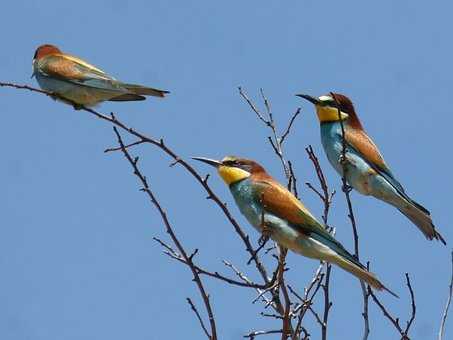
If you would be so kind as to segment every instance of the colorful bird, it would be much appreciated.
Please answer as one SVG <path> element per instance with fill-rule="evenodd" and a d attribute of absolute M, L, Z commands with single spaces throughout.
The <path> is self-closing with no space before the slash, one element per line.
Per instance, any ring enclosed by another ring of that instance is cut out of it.
<path fill-rule="evenodd" d="M 297 94 L 303 98 L 314 104 L 321 127 L 321 140 L 328 159 L 337 172 L 342 176 L 345 168 L 345 177 L 348 183 L 359 192 L 365 195 L 370 195 L 394 206 L 417 226 L 429 240 L 437 239 L 446 245 L 445 240 L 435 228 L 428 210 L 410 198 L 406 193 L 403 187 L 396 179 L 384 160 L 377 147 L 365 131 L 355 111 L 351 100 L 345 96 L 340 94 L 325 95 L 318 98 L 303 94 Z M 345 157 L 343 157 L 343 139 L 341 122 L 343 122 L 346 151 Z"/>
<path fill-rule="evenodd" d="M 64 101 L 79 109 L 83 106 L 93 106 L 103 101 L 129 101 L 146 100 L 145 96 L 164 97 L 168 91 L 165 91 L 133 84 L 129 84 L 118 81 L 101 70 L 78 58 L 61 52 L 56 46 L 47 44 L 38 47 L 34 55 L 33 62 L 33 73 L 42 89 L 56 94 L 56 99 Z"/>
<path fill-rule="evenodd" d="M 329 233 L 293 194 L 269 175 L 261 165 L 251 160 L 229 156 L 220 161 L 198 157 L 194 158 L 217 168 L 219 174 L 228 186 L 241 212 L 258 231 L 266 234 L 280 245 L 297 253 L 307 257 L 329 262 L 337 265 L 364 281 L 377 290 L 386 290 L 393 294 L 378 279 L 374 274 L 370 272 Z"/>

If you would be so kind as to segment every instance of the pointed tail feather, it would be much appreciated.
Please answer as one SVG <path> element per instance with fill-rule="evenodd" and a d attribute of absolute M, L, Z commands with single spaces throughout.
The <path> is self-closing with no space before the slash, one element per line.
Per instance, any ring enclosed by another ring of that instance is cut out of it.
<path fill-rule="evenodd" d="M 129 93 L 121 95 L 109 99 L 109 101 L 138 101 L 145 100 L 146 98 L 146 97 L 135 94 Z"/>
<path fill-rule="evenodd" d="M 402 207 L 399 207 L 400 212 L 404 214 L 408 218 L 421 230 L 427 239 L 431 240 L 435 239 L 442 242 L 446 246 L 446 242 L 440 233 L 436 230 L 428 211 L 416 202 L 411 201 L 412 205 L 406 205 Z"/>
<path fill-rule="evenodd" d="M 374 273 L 372 273 L 367 270 L 362 266 L 352 262 L 338 255 L 332 261 L 343 269 L 347 271 L 368 284 L 373 288 L 379 291 L 385 290 L 392 295 L 399 298 L 399 296 L 386 287 L 379 280 Z"/>
<path fill-rule="evenodd" d="M 168 91 L 162 90 L 133 84 L 122 84 L 122 86 L 134 93 L 138 95 L 148 95 L 158 97 L 166 97 L 164 96 L 170 92 Z"/>

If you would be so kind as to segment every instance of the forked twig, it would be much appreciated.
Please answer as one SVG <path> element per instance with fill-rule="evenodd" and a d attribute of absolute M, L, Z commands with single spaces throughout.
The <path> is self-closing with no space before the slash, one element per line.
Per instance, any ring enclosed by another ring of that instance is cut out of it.
<path fill-rule="evenodd" d="M 209 320 L 211 331 L 210 335 L 198 311 L 189 298 L 188 301 L 200 322 L 203 329 L 208 338 L 212 340 L 217 340 L 217 335 L 216 324 L 213 311 L 211 305 L 209 296 L 203 284 L 198 272 L 193 263 L 193 255 L 188 255 L 182 244 L 177 237 L 169 221 L 166 213 L 157 199 L 150 187 L 147 178 L 142 174 L 140 169 L 138 166 L 138 157 L 134 158 L 131 156 L 126 148 L 121 136 L 116 127 L 113 127 L 123 154 L 132 167 L 134 175 L 138 178 L 143 188 L 140 190 L 146 193 L 150 201 L 158 211 L 166 227 L 166 230 L 181 255 L 193 274 L 193 279 L 196 284 L 204 303 Z"/>

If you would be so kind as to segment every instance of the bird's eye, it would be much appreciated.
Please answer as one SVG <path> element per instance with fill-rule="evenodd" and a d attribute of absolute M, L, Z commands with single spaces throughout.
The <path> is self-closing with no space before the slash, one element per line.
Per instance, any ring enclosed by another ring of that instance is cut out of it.
<path fill-rule="evenodd" d="M 338 106 L 335 100 L 332 99 L 332 100 L 323 101 L 323 104 L 321 105 L 326 106 L 337 108 Z"/>
<path fill-rule="evenodd" d="M 236 163 L 235 162 L 234 160 L 225 160 L 223 163 L 223 165 L 228 166 L 232 166 Z"/>

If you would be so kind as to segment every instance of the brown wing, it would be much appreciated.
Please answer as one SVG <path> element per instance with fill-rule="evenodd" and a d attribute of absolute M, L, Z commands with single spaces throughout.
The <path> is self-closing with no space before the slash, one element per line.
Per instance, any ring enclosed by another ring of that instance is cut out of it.
<path fill-rule="evenodd" d="M 43 57 L 39 62 L 39 67 L 45 73 L 54 77 L 70 81 L 77 81 L 100 80 L 114 81 L 114 79 L 96 67 L 80 59 L 73 56 L 62 54 L 54 54 Z"/>
<path fill-rule="evenodd" d="M 377 167 L 377 168 L 386 172 L 390 173 L 390 171 L 384 160 L 377 147 L 368 135 L 362 130 L 354 129 L 345 127 L 345 137 L 346 141 L 364 157 L 366 161 Z"/>
<path fill-rule="evenodd" d="M 281 218 L 286 220 L 299 229 L 300 232 L 309 235 L 315 233 L 335 242 L 336 241 L 297 198 L 284 187 L 273 179 L 269 177 L 263 177 L 265 178 L 254 179 L 254 184 L 256 189 L 255 193 L 262 202 L 265 210 Z"/>

